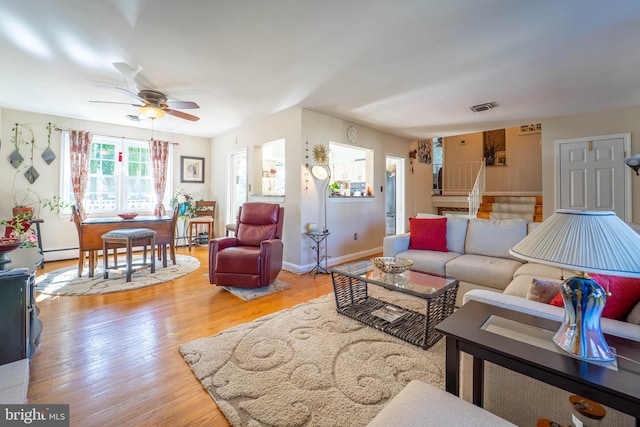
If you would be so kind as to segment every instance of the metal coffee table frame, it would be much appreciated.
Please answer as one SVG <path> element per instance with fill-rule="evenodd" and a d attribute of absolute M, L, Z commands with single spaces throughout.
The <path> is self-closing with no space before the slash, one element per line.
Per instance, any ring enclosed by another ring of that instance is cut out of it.
<path fill-rule="evenodd" d="M 459 283 L 456 279 L 412 271 L 397 275 L 381 273 L 370 261 L 366 260 L 338 266 L 331 268 L 332 279 L 338 312 L 424 349 L 431 347 L 443 336 L 434 329 L 436 325 L 453 313 Z M 423 314 L 371 296 L 368 290 L 369 284 L 418 297 L 425 300 L 426 308 Z M 405 314 L 397 320 L 390 322 L 372 314 L 372 312 L 387 306 L 403 310 Z"/>

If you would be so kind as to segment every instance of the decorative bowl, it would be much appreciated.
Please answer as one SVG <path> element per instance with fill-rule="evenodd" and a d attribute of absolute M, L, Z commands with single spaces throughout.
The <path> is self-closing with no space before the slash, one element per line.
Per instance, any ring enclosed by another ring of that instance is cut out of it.
<path fill-rule="evenodd" d="M 138 216 L 138 213 L 136 212 L 132 212 L 128 213 L 122 213 L 116 214 L 123 219 L 128 220 L 134 219 L 134 218 Z"/>
<path fill-rule="evenodd" d="M 0 253 L 8 252 L 16 249 L 23 245 L 25 242 L 25 240 L 20 238 L 6 238 L 2 237 L 4 238 L 0 238 Z"/>
<path fill-rule="evenodd" d="M 371 262 L 381 271 L 385 273 L 395 274 L 399 274 L 409 270 L 414 263 L 414 261 L 410 259 L 397 257 L 375 257 L 371 258 Z"/>

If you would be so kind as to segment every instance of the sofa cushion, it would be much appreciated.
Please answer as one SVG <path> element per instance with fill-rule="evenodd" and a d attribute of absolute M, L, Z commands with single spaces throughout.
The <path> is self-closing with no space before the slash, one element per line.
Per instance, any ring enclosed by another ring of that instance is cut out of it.
<path fill-rule="evenodd" d="M 526 296 L 526 299 L 543 303 L 547 304 L 557 295 L 560 290 L 562 283 L 554 281 L 537 278 L 533 278 L 529 289 Z"/>
<path fill-rule="evenodd" d="M 577 272 L 572 270 L 560 268 L 548 265 L 530 262 L 526 262 L 518 269 L 514 275 L 514 278 L 523 275 L 535 277 L 545 278 L 545 279 L 549 278 L 554 280 L 561 281 L 565 278 L 570 277 L 577 274 Z"/>
<path fill-rule="evenodd" d="M 609 290 L 612 294 L 606 298 L 606 303 L 602 313 L 602 317 L 618 320 L 625 320 L 627 316 L 633 308 L 640 300 L 640 279 L 636 279 L 601 275 L 597 274 L 590 274 L 590 277 L 598 283 L 605 291 Z M 564 303 L 561 292 L 551 301 L 551 305 L 560 307 L 564 307 Z"/>
<path fill-rule="evenodd" d="M 397 253 L 398 257 L 408 258 L 414 261 L 414 265 L 410 269 L 414 270 L 439 275 L 445 275 L 445 265 L 454 258 L 461 256 L 461 254 L 453 252 L 428 251 L 422 250 L 410 250 L 412 249 Z"/>
<path fill-rule="evenodd" d="M 470 219 L 468 226 L 467 235 L 465 243 L 465 253 L 472 254 L 511 259 L 518 259 L 509 254 L 509 249 L 522 240 L 527 234 L 527 221 L 520 219 L 488 220 L 480 219 Z"/>
<path fill-rule="evenodd" d="M 447 242 L 447 250 L 459 253 L 464 253 L 464 248 L 468 223 L 469 222 L 468 218 L 445 216 L 423 213 L 418 213 L 415 218 L 447 218 L 446 236 Z"/>
<path fill-rule="evenodd" d="M 632 309 L 628 315 L 627 314 L 626 322 L 638 325 L 640 325 L 640 302 L 638 302 Z"/>
<path fill-rule="evenodd" d="M 447 222 L 447 218 L 409 218 L 410 224 L 410 240 L 409 249 L 418 249 L 436 251 L 447 252 L 446 226 Z"/>
<path fill-rule="evenodd" d="M 462 281 L 478 284 L 497 289 L 501 291 L 511 282 L 515 271 L 523 264 L 520 261 L 495 257 L 464 254 L 448 262 L 445 267 L 446 275 Z"/>

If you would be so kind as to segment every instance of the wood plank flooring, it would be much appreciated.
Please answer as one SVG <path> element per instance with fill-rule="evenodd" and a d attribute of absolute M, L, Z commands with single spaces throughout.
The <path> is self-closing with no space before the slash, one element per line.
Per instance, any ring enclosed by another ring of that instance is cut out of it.
<path fill-rule="evenodd" d="M 204 275 L 208 272 L 208 248 L 200 245 L 190 252 L 185 248 L 178 248 L 178 253 L 198 257 L 201 267 L 192 273 L 170 282 L 136 290 L 102 295 L 49 297 L 41 295 L 39 300 L 40 318 L 44 324 L 41 344 L 30 364 L 29 404 L 70 403 L 70 426 L 229 426 L 227 420 L 193 374 L 177 349 L 179 345 L 197 338 L 206 337 L 233 326 L 332 292 L 330 275 L 318 275 L 315 279 L 309 274 L 299 275 L 284 271 L 278 277 L 292 285 L 291 289 L 246 302 L 210 284 Z M 76 263 L 71 260 L 47 263 L 44 270 L 38 270 L 38 274 Z"/>

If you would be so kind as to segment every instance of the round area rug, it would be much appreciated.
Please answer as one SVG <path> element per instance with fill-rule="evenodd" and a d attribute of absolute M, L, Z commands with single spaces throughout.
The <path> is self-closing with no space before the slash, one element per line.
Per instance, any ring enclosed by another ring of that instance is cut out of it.
<path fill-rule="evenodd" d="M 83 277 L 77 277 L 77 264 L 42 274 L 38 274 L 36 278 L 36 291 L 51 295 L 86 295 L 110 293 L 131 290 L 163 283 L 185 275 L 195 270 L 201 265 L 197 258 L 176 254 L 176 266 L 169 260 L 166 268 L 162 268 L 162 261 L 156 260 L 156 273 L 151 273 L 149 268 L 133 273 L 130 282 L 126 282 L 125 274 L 115 271 L 110 271 L 108 280 L 103 278 L 103 268 L 101 264 L 96 268 L 94 277 L 88 278 L 88 268 L 84 268 Z M 141 261 L 141 257 L 134 256 L 134 264 Z"/>

